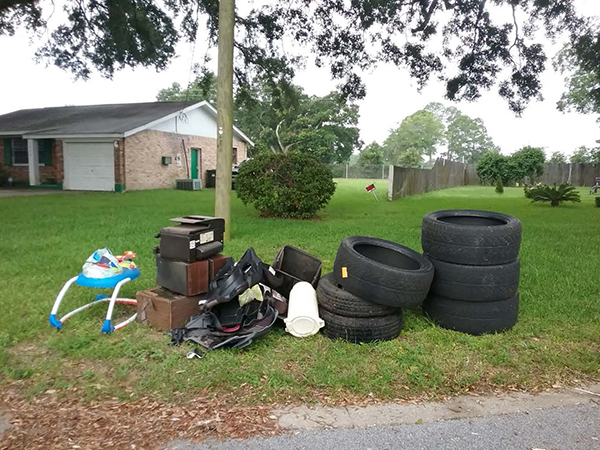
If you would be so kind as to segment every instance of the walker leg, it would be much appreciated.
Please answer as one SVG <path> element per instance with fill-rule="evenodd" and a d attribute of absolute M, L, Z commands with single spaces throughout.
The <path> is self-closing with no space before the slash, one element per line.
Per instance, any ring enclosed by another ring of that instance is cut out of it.
<path fill-rule="evenodd" d="M 50 314 L 49 317 L 49 322 L 51 326 L 58 329 L 62 329 L 62 323 L 56 317 L 60 305 L 67 291 L 73 283 L 77 280 L 78 276 L 75 276 L 66 282 L 56 299 Z"/>
<path fill-rule="evenodd" d="M 108 308 L 107 313 L 101 332 L 107 334 L 115 330 L 111 323 L 111 319 L 114 307 L 114 305 L 121 287 L 123 285 L 131 280 L 130 278 L 126 278 L 117 283 L 112 294 Z"/>

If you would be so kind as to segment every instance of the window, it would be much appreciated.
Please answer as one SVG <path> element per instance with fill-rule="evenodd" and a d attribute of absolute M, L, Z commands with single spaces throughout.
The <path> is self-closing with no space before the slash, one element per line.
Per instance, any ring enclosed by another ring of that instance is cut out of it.
<path fill-rule="evenodd" d="M 12 164 L 16 166 L 23 165 L 28 165 L 28 147 L 27 140 L 20 138 L 11 138 L 10 147 L 12 150 Z M 52 140 L 48 139 L 41 140 L 38 140 L 38 150 L 39 166 L 52 165 L 51 158 L 52 160 Z"/>
<path fill-rule="evenodd" d="M 21 138 L 12 138 L 12 159 L 14 165 L 28 165 L 28 150 L 27 141 Z"/>
<path fill-rule="evenodd" d="M 237 150 L 238 149 L 234 147 L 233 149 L 232 156 L 232 163 L 233 165 L 237 165 L 238 163 Z"/>

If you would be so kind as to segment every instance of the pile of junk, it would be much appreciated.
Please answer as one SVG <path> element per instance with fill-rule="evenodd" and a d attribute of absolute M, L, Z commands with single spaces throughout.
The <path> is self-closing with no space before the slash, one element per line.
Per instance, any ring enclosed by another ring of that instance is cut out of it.
<path fill-rule="evenodd" d="M 422 219 L 422 254 L 398 243 L 374 237 L 352 236 L 343 239 L 336 254 L 332 272 L 321 277 L 322 265 L 320 260 L 300 249 L 287 245 L 280 249 L 272 264 L 264 263 L 250 247 L 238 261 L 223 254 L 224 219 L 195 215 L 170 219 L 175 225 L 163 228 L 154 236 L 160 240 L 155 250 L 157 288 L 137 292 L 135 300 L 118 297 L 119 287 L 141 275 L 132 260 L 135 255 L 131 252 L 115 258 L 105 249 L 92 255 L 80 275 L 69 280 L 60 292 L 49 318 L 51 325 L 59 329 L 70 316 L 102 301 L 110 303 L 102 330 L 107 333 L 120 329 L 134 320 L 170 333 L 173 345 L 189 342 L 199 345 L 188 357 L 201 357 L 202 349 L 243 348 L 270 331 L 280 318 L 284 322 L 286 331 L 296 337 L 309 337 L 321 331 L 327 337 L 357 343 L 391 340 L 397 338 L 403 329 L 403 309 L 419 307 L 440 327 L 474 335 L 503 332 L 514 326 L 518 319 L 519 297 L 521 223 L 514 217 L 490 211 L 446 210 L 429 213 Z M 111 296 L 97 296 L 95 301 L 57 319 L 58 308 L 67 290 L 74 283 L 88 287 L 115 288 Z M 113 326 L 111 320 L 114 303 L 136 305 L 137 313 L 122 323 Z M 95 278 L 98 271 L 106 272 L 111 277 Z"/>
<path fill-rule="evenodd" d="M 169 331 L 173 344 L 193 342 L 208 350 L 220 348 L 243 348 L 271 330 L 279 318 L 283 320 L 289 333 L 298 337 L 306 337 L 317 333 L 324 323 L 319 317 L 315 290 L 321 276 L 321 260 L 297 248 L 288 245 L 281 248 L 272 264 L 266 264 L 258 257 L 253 248 L 249 248 L 238 261 L 223 254 L 224 220 L 220 218 L 192 215 L 171 219 L 176 225 L 163 228 L 155 235 L 161 241 L 155 249 L 157 288 L 137 293 L 138 321 Z"/>

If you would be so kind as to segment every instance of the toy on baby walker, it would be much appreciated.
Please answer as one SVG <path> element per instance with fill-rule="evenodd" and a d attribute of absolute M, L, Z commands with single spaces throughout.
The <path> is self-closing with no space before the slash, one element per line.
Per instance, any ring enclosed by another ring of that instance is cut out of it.
<path fill-rule="evenodd" d="M 140 271 L 132 260 L 137 256 L 134 252 L 127 251 L 122 255 L 115 257 L 108 248 L 104 248 L 96 251 L 87 259 L 80 274 L 68 280 L 61 290 L 56 299 L 49 317 L 49 324 L 55 328 L 61 329 L 66 321 L 75 314 L 102 302 L 109 302 L 107 313 L 101 332 L 108 333 L 121 329 L 136 319 L 137 313 L 119 324 L 112 326 L 111 319 L 115 303 L 137 305 L 137 300 L 128 298 L 118 298 L 119 289 L 126 283 L 139 277 Z M 114 288 L 111 298 L 100 294 L 90 303 L 80 307 L 68 313 L 58 320 L 56 316 L 60 305 L 67 291 L 73 283 L 86 287 L 99 288 Z"/>

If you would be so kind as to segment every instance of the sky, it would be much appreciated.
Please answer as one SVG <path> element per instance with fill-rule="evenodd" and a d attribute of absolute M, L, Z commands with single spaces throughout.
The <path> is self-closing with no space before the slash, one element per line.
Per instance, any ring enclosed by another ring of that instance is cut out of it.
<path fill-rule="evenodd" d="M 362 76 L 367 88 L 367 96 L 359 102 L 361 139 L 367 144 L 373 141 L 382 143 L 388 135 L 403 119 L 433 101 L 456 106 L 469 116 L 482 118 L 494 142 L 501 147 L 503 153 L 509 154 L 526 145 L 544 147 L 549 156 L 554 150 L 569 154 L 581 145 L 596 146 L 596 140 L 600 139 L 600 129 L 596 116 L 559 112 L 555 105 L 564 90 L 563 76 L 554 72 L 550 63 L 542 78 L 544 100 L 532 102 L 521 117 L 516 117 L 493 88 L 475 102 L 452 103 L 444 99 L 444 84 L 433 79 L 420 93 L 406 70 L 390 65 L 381 64 Z M 166 70 L 158 73 L 153 69 L 123 69 L 111 81 L 95 74 L 87 81 L 75 81 L 70 73 L 34 61 L 34 53 L 40 42 L 32 42 L 26 33 L 22 32 L 12 37 L 0 36 L 0 60 L 4 62 L 0 77 L 0 114 L 27 108 L 70 105 L 141 102 L 154 101 L 158 91 L 176 81 L 183 85 L 188 83 L 191 63 L 200 62 L 206 51 L 206 45 L 201 34 L 193 52 L 190 43 L 181 43 L 177 49 L 178 56 Z M 336 82 L 331 80 L 328 70 L 308 64 L 305 69 L 297 72 L 296 81 L 309 95 L 324 95 L 335 88 Z M 586 15 L 600 15 L 600 0 L 575 0 L 579 11 Z M 546 47 L 547 55 L 551 57 L 560 47 L 560 42 Z"/>

